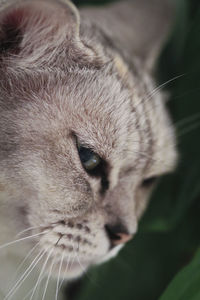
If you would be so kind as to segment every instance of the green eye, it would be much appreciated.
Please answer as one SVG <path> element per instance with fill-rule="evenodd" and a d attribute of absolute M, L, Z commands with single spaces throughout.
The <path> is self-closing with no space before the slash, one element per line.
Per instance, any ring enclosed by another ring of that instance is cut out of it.
<path fill-rule="evenodd" d="M 84 167 L 87 171 L 92 171 L 97 167 L 99 166 L 101 162 L 101 158 L 95 153 L 91 150 L 87 148 L 80 145 L 81 144 L 76 144 L 78 145 L 78 150 L 80 159 Z"/>
<path fill-rule="evenodd" d="M 102 195 L 103 194 L 109 189 L 108 170 L 108 163 L 97 154 L 90 149 L 82 145 L 79 141 L 77 137 L 76 138 L 76 144 L 80 160 L 82 164 L 82 165 L 87 173 L 94 178 L 95 177 L 100 179 L 101 186 L 99 191 Z"/>

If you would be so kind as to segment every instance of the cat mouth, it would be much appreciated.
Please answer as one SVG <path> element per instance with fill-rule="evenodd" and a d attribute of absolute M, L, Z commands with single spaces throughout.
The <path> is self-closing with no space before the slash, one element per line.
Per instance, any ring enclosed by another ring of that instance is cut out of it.
<path fill-rule="evenodd" d="M 48 269 L 47 273 L 51 271 L 53 277 L 59 278 L 64 280 L 71 279 L 82 276 L 90 267 L 101 264 L 107 261 L 111 258 L 115 256 L 116 256 L 123 246 L 124 245 L 119 245 L 114 249 L 110 251 L 106 254 L 100 257 L 87 258 L 80 256 L 80 254 L 75 252 L 70 254 L 69 253 L 61 255 L 57 255 L 53 257 L 51 257 L 48 263 L 47 269 Z M 54 266 L 52 269 L 52 265 Z"/>
<path fill-rule="evenodd" d="M 43 254 L 42 262 L 44 260 L 44 266 L 41 266 L 44 272 L 48 275 L 56 278 L 65 279 L 72 279 L 80 276 L 86 272 L 89 267 L 100 264 L 108 259 L 108 257 L 113 257 L 114 255 L 113 250 L 109 250 L 109 243 L 106 236 L 103 233 L 98 240 L 96 237 L 90 230 L 89 227 L 77 225 L 65 226 L 59 223 L 57 225 L 46 229 L 48 230 L 40 237 L 40 249 Z M 100 243 L 97 242 L 102 238 Z M 118 245 L 114 248 L 117 249 Z"/>
<path fill-rule="evenodd" d="M 104 251 L 97 251 L 97 245 L 91 243 L 90 245 L 86 244 L 87 246 L 91 246 L 87 249 L 84 243 L 80 241 L 88 241 L 88 237 L 83 239 L 78 240 L 72 239 L 73 235 L 70 233 L 70 237 L 66 234 L 50 233 L 46 234 L 46 238 L 42 239 L 44 260 L 44 267 L 42 267 L 47 275 L 57 278 L 63 279 L 73 279 L 82 275 L 91 267 L 105 262 L 116 255 L 123 246 L 124 245 L 119 245 L 110 250 L 109 249 L 107 243 L 105 246 Z M 102 247 L 102 242 L 100 246 Z"/>

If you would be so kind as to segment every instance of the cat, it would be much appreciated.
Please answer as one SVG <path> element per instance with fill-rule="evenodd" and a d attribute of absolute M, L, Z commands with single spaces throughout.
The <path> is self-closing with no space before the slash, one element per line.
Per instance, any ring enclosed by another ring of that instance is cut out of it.
<path fill-rule="evenodd" d="M 176 140 L 173 126 L 165 106 L 165 96 L 156 86 L 153 76 L 156 63 L 161 48 L 165 41 L 173 19 L 172 9 L 168 1 L 146 0 L 122 1 L 100 7 L 86 7 L 78 10 L 71 1 L 60 0 L 11 0 L 1 1 L 0 18 L 0 267 L 0 300 L 21 300 L 26 296 L 32 300 L 39 294 L 39 299 L 58 299 L 59 279 L 71 280 L 80 277 L 90 266 L 100 264 L 117 255 L 119 251 L 137 232 L 138 222 L 146 207 L 152 190 L 160 176 L 174 169 L 177 159 Z M 17 281 L 11 279 L 23 258 Z M 47 281 L 42 281 L 44 274 L 47 274 Z M 47 287 L 48 280 L 53 280 Z"/>

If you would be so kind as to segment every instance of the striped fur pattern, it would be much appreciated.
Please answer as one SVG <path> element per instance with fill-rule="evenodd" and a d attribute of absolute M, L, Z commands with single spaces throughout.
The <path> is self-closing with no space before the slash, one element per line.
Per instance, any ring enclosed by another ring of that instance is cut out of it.
<path fill-rule="evenodd" d="M 124 1 L 102 8 L 85 8 L 79 13 L 71 2 L 62 0 L 13 0 L 1 3 L 0 16 L 0 245 L 15 240 L 17 232 L 26 230 L 21 237 L 35 235 L 26 240 L 0 250 L 0 264 L 4 261 L 4 269 L 0 268 L 0 289 L 4 295 L 9 295 L 2 300 L 22 299 L 32 284 L 32 280 L 10 292 L 5 287 L 5 281 L 9 284 L 10 277 L 20 260 L 32 249 L 31 261 L 40 253 L 36 268 L 51 277 L 71 279 L 80 276 L 89 266 L 101 263 L 116 255 L 123 245 L 118 246 L 111 250 L 109 240 L 104 228 L 105 224 L 114 224 L 120 221 L 132 236 L 137 232 L 138 221 L 146 207 L 153 185 L 143 185 L 145 180 L 160 176 L 174 169 L 177 158 L 174 130 L 166 109 L 162 92 L 156 86 L 152 76 L 152 68 L 169 29 L 171 14 L 165 1 L 156 0 Z M 89 176 L 83 168 L 78 155 L 75 139 L 75 134 L 83 144 L 91 149 L 108 163 L 107 176 L 109 184 L 102 193 L 102 179 Z M 32 290 L 32 299 L 37 296 Z"/>

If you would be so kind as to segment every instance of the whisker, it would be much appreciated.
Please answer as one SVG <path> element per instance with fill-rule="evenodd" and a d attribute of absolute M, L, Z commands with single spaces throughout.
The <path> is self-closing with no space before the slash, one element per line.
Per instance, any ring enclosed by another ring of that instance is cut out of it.
<path fill-rule="evenodd" d="M 84 275 L 88 278 L 91 283 L 99 287 L 99 286 L 96 281 L 94 281 L 92 277 L 88 275 L 88 274 L 81 263 L 77 252 L 76 256 L 78 264 L 79 264 L 82 271 Z"/>
<path fill-rule="evenodd" d="M 17 237 L 23 234 L 28 231 L 35 229 L 41 228 L 46 229 L 47 227 L 47 223 L 46 225 L 45 224 L 38 226 L 34 226 L 27 228 L 24 230 L 23 230 L 16 235 L 16 237 Z M 54 223 L 50 223 L 50 227 L 51 226 L 57 225 L 57 222 L 52 222 Z"/>
<path fill-rule="evenodd" d="M 59 284 L 61 272 L 61 269 L 63 265 L 63 263 L 65 251 L 63 250 L 62 258 L 60 263 L 58 275 L 57 281 L 56 288 L 55 300 L 58 300 Z"/>
<path fill-rule="evenodd" d="M 73 256 L 70 264 L 69 269 L 70 270 L 75 260 L 76 256 L 76 254 L 74 250 L 74 246 L 73 248 Z M 72 245 L 73 245 L 73 244 L 72 243 Z"/>
<path fill-rule="evenodd" d="M 143 103 L 143 101 L 148 101 L 152 99 L 153 97 L 154 96 L 165 87 L 170 83 L 186 75 L 187 74 L 183 74 L 176 76 L 161 84 L 155 88 L 148 94 L 147 95 L 146 97 L 142 98 L 140 102 L 136 104 L 138 105 L 137 106 Z"/>
<path fill-rule="evenodd" d="M 15 284 L 13 287 L 5 297 L 3 300 L 7 300 L 11 299 L 14 294 L 23 283 L 35 267 L 42 258 L 47 251 L 41 250 L 27 269 L 17 282 Z"/>
<path fill-rule="evenodd" d="M 66 267 L 65 269 L 63 278 L 59 286 L 59 288 L 58 292 L 59 292 L 62 286 L 65 279 L 65 274 L 67 273 L 70 261 L 70 259 L 72 255 L 71 253 L 68 257 Z"/>
<path fill-rule="evenodd" d="M 74 255 L 73 256 L 73 258 L 71 252 L 68 258 L 67 263 L 64 273 L 65 276 L 65 274 L 66 274 L 68 270 L 70 270 L 71 267 L 74 261 L 76 256 Z M 58 292 L 59 292 L 64 282 L 65 278 L 66 277 L 64 276 L 63 277 L 63 278 L 60 284 Z M 73 249 L 74 250 L 74 243 L 72 242 Z M 70 259 L 72 257 L 72 260 L 70 262 Z M 76 254 L 74 252 L 74 251 L 73 252 L 73 254 Z"/>
<path fill-rule="evenodd" d="M 177 128 L 178 130 L 178 128 L 188 124 L 189 123 L 194 122 L 192 121 L 196 121 L 200 119 L 200 113 L 196 113 L 198 114 L 194 114 L 188 117 L 184 118 L 179 121 L 177 121 L 177 122 L 173 124 L 175 128 Z"/>
<path fill-rule="evenodd" d="M 21 269 L 25 262 L 31 255 L 38 246 L 39 246 L 40 242 L 40 240 L 29 252 L 20 264 L 14 274 L 11 280 L 11 282 L 14 281 L 20 269 Z"/>
<path fill-rule="evenodd" d="M 0 246 L 0 250 L 6 247 L 14 244 L 18 242 L 26 240 L 37 236 L 44 235 L 44 234 L 50 232 L 48 231 L 50 230 L 39 233 L 26 237 L 16 240 L 15 240 L 11 242 L 9 242 L 5 244 Z"/>
<path fill-rule="evenodd" d="M 20 232 L 15 236 L 18 237 L 27 232 L 28 231 L 35 229 L 42 228 L 45 226 L 40 225 L 42 226 L 33 226 L 26 229 Z"/>
<path fill-rule="evenodd" d="M 78 253 L 79 249 L 79 242 L 77 242 L 77 249 L 76 249 L 77 251 L 75 252 L 77 260 L 78 264 L 79 262 L 80 267 L 84 274 L 89 280 L 89 281 L 99 287 L 99 286 L 96 281 L 92 280 L 94 279 L 90 277 L 84 268 L 80 261 Z"/>
<path fill-rule="evenodd" d="M 49 281 L 53 268 L 53 264 L 54 266 L 56 256 L 55 256 L 52 261 L 52 262 L 49 272 L 46 283 L 44 290 L 43 297 L 42 295 L 42 300 L 44 300 L 46 293 Z"/>
<path fill-rule="evenodd" d="M 30 296 L 34 288 L 34 286 L 24 297 L 22 300 L 24 300 Z M 44 277 L 41 278 L 40 285 L 41 283 L 46 276 L 46 274 L 42 276 Z"/>
<path fill-rule="evenodd" d="M 196 123 L 191 125 L 185 129 L 181 131 L 177 134 L 177 138 L 179 139 L 186 135 L 186 134 L 190 133 L 195 130 L 199 128 L 200 126 L 200 122 L 198 122 Z"/>
<path fill-rule="evenodd" d="M 43 265 L 40 273 L 34 288 L 31 296 L 30 300 L 32 300 L 35 293 L 39 284 L 45 268 L 50 257 L 54 249 L 52 247 L 52 249 L 47 256 L 47 257 Z"/>
<path fill-rule="evenodd" d="M 186 75 L 184 72 L 183 74 L 176 76 L 172 78 L 161 84 L 157 87 L 151 91 L 152 92 L 148 95 L 147 96 L 144 100 L 147 101 L 151 99 L 155 94 L 165 87 L 170 83 Z"/>

